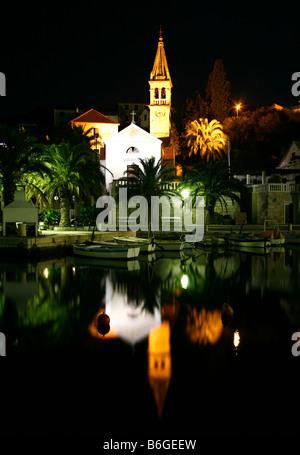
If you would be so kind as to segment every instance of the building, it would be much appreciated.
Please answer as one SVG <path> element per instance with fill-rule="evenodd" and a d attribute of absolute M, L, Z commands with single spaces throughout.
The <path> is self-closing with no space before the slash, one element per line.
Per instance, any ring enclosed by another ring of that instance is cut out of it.
<path fill-rule="evenodd" d="M 290 146 L 287 152 L 282 159 L 277 168 L 281 175 L 283 175 L 286 181 L 294 183 L 298 183 L 300 170 L 300 141 L 293 141 Z"/>
<path fill-rule="evenodd" d="M 175 169 L 175 153 L 170 143 L 171 125 L 171 93 L 172 83 L 166 57 L 162 35 L 160 30 L 158 45 L 153 68 L 150 74 L 149 86 L 150 94 L 150 104 L 131 102 L 118 103 L 119 122 L 118 122 L 94 109 L 90 109 L 70 121 L 71 125 L 82 126 L 85 131 L 90 130 L 90 135 L 94 137 L 91 141 L 91 147 L 100 151 L 100 163 L 105 167 L 106 189 L 110 194 L 113 189 L 113 181 L 117 181 L 123 177 L 132 164 L 139 164 L 139 160 L 154 156 L 156 161 L 162 158 L 162 163 Z M 71 112 L 61 111 L 64 117 Z M 123 129 L 119 132 L 117 131 L 122 123 Z M 61 112 L 56 114 L 60 116 Z"/>
<path fill-rule="evenodd" d="M 282 159 L 277 168 L 277 172 L 272 175 L 269 179 L 264 181 L 259 185 L 254 185 L 248 189 L 252 192 L 251 198 L 252 220 L 253 223 L 263 224 L 267 219 L 270 225 L 277 223 L 280 224 L 300 224 L 300 141 L 293 141 L 284 157 Z"/>
<path fill-rule="evenodd" d="M 128 101 L 124 102 L 118 102 L 118 120 L 121 128 L 128 125 L 131 120 L 131 113 L 134 112 L 135 114 L 135 123 L 145 129 L 149 132 L 149 112 L 146 108 L 146 103 L 132 102 L 133 101 Z"/>
<path fill-rule="evenodd" d="M 105 161 L 105 153 L 104 142 L 109 138 L 118 133 L 119 124 L 110 118 L 102 114 L 94 109 L 90 109 L 90 110 L 70 121 L 71 125 L 80 126 L 86 131 L 90 130 L 89 134 L 95 138 L 91 142 L 91 148 L 99 151 L 101 161 Z"/>
<path fill-rule="evenodd" d="M 171 95 L 172 83 L 166 57 L 161 30 L 155 59 L 152 71 L 151 70 L 149 83 L 150 87 L 150 102 L 149 106 L 150 114 L 150 134 L 151 134 L 159 138 L 170 138 L 171 122 Z"/>
<path fill-rule="evenodd" d="M 56 128 L 60 128 L 65 125 L 72 120 L 76 116 L 83 113 L 78 106 L 76 107 L 64 107 L 60 107 L 54 108 L 53 112 L 54 118 L 53 117 L 54 127 Z"/>
<path fill-rule="evenodd" d="M 150 116 L 149 133 L 162 140 L 162 163 L 170 168 L 175 168 L 175 151 L 171 141 L 171 90 L 173 86 L 167 62 L 162 35 L 162 31 L 160 29 L 158 45 L 153 68 L 150 74 L 149 87 L 150 85 L 150 104 L 148 105 Z"/>
<path fill-rule="evenodd" d="M 287 106 L 282 106 L 276 103 L 273 103 L 271 107 L 272 108 L 278 110 L 284 110 L 291 111 L 295 113 L 300 113 L 300 104 L 291 106 L 285 107 Z M 298 102 L 300 103 L 300 101 Z"/>
<path fill-rule="evenodd" d="M 124 177 L 126 171 L 134 164 L 139 165 L 139 159 L 145 159 L 154 156 L 156 161 L 157 162 L 161 157 L 161 147 L 162 141 L 149 133 L 137 125 L 132 120 L 132 123 L 124 129 L 109 138 L 105 142 L 105 159 L 100 163 L 106 167 L 105 176 L 107 190 L 111 195 L 113 188 L 113 181 L 117 181 L 123 177 Z"/>
<path fill-rule="evenodd" d="M 167 63 L 162 33 L 160 32 L 157 50 L 153 67 L 150 76 L 149 84 L 150 88 L 150 104 L 145 109 L 145 105 L 123 104 L 119 103 L 119 108 L 121 108 L 131 116 L 131 123 L 117 134 L 111 136 L 105 140 L 105 156 L 101 164 L 108 168 L 105 172 L 106 176 L 106 189 L 111 194 L 113 190 L 113 183 L 124 177 L 126 171 L 134 164 L 139 165 L 139 159 L 149 158 L 154 156 L 156 161 L 162 158 L 162 163 L 175 168 L 175 155 L 173 148 L 170 144 L 171 124 L 171 93 L 172 83 Z M 144 120 L 144 124 L 149 126 L 149 132 L 139 126 L 134 119 L 137 116 L 141 124 Z M 138 107 L 138 113 L 134 112 L 136 107 Z"/>

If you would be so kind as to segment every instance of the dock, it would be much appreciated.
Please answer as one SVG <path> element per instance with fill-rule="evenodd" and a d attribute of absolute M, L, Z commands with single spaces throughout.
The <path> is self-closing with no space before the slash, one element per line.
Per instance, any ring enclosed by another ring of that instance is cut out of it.
<path fill-rule="evenodd" d="M 47 257 L 60 257 L 67 254 L 72 254 L 72 245 L 75 243 L 79 243 L 92 240 L 92 231 L 77 231 L 73 230 L 55 231 L 49 230 L 47 231 L 43 231 L 38 237 L 30 236 L 10 236 L 0 237 L 0 259 L 25 260 L 36 260 Z M 117 232 L 103 232 L 95 231 L 94 234 L 93 239 L 99 241 L 110 241 Z M 135 232 L 118 232 L 117 236 L 135 235 Z"/>

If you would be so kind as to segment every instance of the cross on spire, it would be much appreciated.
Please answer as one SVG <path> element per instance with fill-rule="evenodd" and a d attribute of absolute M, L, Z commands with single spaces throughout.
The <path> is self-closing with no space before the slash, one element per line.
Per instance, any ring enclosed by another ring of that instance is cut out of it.
<path fill-rule="evenodd" d="M 129 114 L 132 116 L 132 121 L 130 122 L 135 124 L 134 116 L 137 114 L 133 111 Z"/>
<path fill-rule="evenodd" d="M 158 33 L 159 33 L 159 39 L 161 40 L 164 38 L 162 36 L 164 32 L 162 29 L 162 27 L 160 24 L 160 29 Z"/>

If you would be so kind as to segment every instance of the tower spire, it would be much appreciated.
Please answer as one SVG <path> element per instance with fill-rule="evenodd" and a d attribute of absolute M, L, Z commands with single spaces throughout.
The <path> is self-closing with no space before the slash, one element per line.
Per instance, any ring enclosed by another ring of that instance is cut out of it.
<path fill-rule="evenodd" d="M 171 79 L 165 52 L 163 38 L 162 36 L 163 32 L 161 25 L 160 27 L 159 34 L 159 38 L 157 50 L 153 68 L 150 74 L 150 80 L 156 80 L 154 79 L 163 80 L 167 80 L 171 81 Z"/>
<path fill-rule="evenodd" d="M 159 138 L 166 138 L 170 136 L 171 120 L 171 95 L 172 83 L 165 52 L 163 37 L 162 38 L 163 31 L 160 25 L 158 45 L 153 68 L 150 74 L 150 78 L 149 82 L 150 88 L 150 102 L 149 106 L 150 112 L 150 123 L 149 128 L 151 134 Z"/>

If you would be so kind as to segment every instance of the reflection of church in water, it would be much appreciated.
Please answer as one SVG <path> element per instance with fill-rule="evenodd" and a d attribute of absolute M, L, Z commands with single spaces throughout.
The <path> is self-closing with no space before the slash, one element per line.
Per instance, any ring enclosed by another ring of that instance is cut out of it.
<path fill-rule="evenodd" d="M 148 347 L 147 351 L 148 361 L 148 380 L 152 391 L 156 406 L 158 417 L 162 417 L 164 405 L 172 373 L 171 347 L 170 340 L 170 322 L 173 312 L 168 309 L 168 304 L 161 305 L 161 297 L 160 293 L 158 294 L 157 307 L 155 304 L 151 310 L 145 308 L 143 297 L 137 294 L 133 296 L 126 285 L 114 285 L 114 279 L 110 272 L 106 277 L 105 282 L 105 307 L 100 308 L 89 328 L 90 334 L 94 337 L 102 340 L 119 339 L 123 342 L 132 347 L 134 353 L 134 347 L 139 343 L 148 340 Z M 103 339 L 102 334 L 97 333 L 97 320 L 99 315 L 104 312 L 110 317 L 110 329 Z"/>

